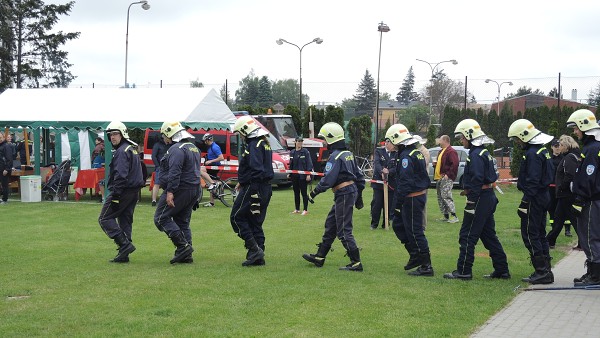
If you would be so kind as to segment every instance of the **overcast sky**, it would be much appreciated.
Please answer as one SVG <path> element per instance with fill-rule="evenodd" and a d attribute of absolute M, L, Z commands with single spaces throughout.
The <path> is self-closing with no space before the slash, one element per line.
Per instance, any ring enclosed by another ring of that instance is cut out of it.
<path fill-rule="evenodd" d="M 392 29 L 383 35 L 380 74 L 381 91 L 395 96 L 410 67 L 415 71 L 417 91 L 430 79 L 431 68 L 416 58 L 434 63 L 455 58 L 459 65 L 444 64 L 440 66 L 451 79 L 464 81 L 467 76 L 469 89 L 481 103 L 493 102 L 497 94 L 497 85 L 483 83 L 486 78 L 514 82 L 514 87 L 502 86 L 502 96 L 524 85 L 547 92 L 557 85 L 558 72 L 562 73 L 564 97 L 569 99 L 571 89 L 578 89 L 580 98 L 584 98 L 600 79 L 600 1 L 573 0 L 569 1 L 508 0 L 500 1 L 399 1 L 311 0 L 297 1 L 273 0 L 148 0 L 151 7 L 147 12 L 138 5 L 131 6 L 129 28 L 128 81 L 140 87 L 159 84 L 187 86 L 192 79 L 219 88 L 228 79 L 232 97 L 239 81 L 253 70 L 256 76 L 267 76 L 272 80 L 299 78 L 299 50 L 291 45 L 276 45 L 275 40 L 282 38 L 301 46 L 319 36 L 325 42 L 306 46 L 302 53 L 303 92 L 309 95 L 311 103 L 322 102 L 335 103 L 352 96 L 367 69 L 377 79 L 380 34 L 376 29 L 381 20 Z M 75 80 L 72 86 L 118 86 L 123 84 L 125 73 L 125 40 L 128 0 L 77 0 L 70 16 L 61 18 L 57 29 L 82 32 L 80 38 L 66 45 Z M 63 3 L 67 1 L 47 0 L 46 3 Z"/>

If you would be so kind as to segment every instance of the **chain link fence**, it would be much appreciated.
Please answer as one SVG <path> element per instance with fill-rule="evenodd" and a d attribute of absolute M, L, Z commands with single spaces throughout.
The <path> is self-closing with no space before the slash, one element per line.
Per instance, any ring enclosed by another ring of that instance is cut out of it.
<path fill-rule="evenodd" d="M 303 81 L 303 94 L 310 96 L 310 105 L 340 105 L 344 99 L 353 99 L 361 79 L 355 82 L 317 82 Z M 584 104 L 588 103 L 588 97 L 591 91 L 597 90 L 600 84 L 600 76 L 572 77 L 560 76 L 561 99 L 573 101 Z M 534 91 L 539 90 L 546 96 L 554 89 L 559 89 L 559 79 L 558 75 L 540 78 L 496 79 L 490 79 L 499 82 L 513 82 L 512 86 L 505 83 L 500 86 L 500 97 L 502 101 L 508 94 L 516 94 L 517 90 L 522 87 L 530 88 Z M 461 83 L 464 89 L 465 82 L 469 95 L 467 100 L 470 104 L 473 96 L 477 103 L 491 106 L 498 101 L 498 85 L 493 82 L 486 83 L 484 79 L 472 79 L 468 78 L 452 79 L 457 83 Z M 396 97 L 404 80 L 386 80 L 382 77 L 380 81 L 380 93 L 388 93 L 393 101 Z M 139 83 L 130 85 L 138 88 L 189 88 L 191 83 L 168 83 L 158 80 L 157 82 L 141 84 Z M 123 84 L 79 83 L 75 82 L 70 85 L 71 88 L 120 88 Z M 415 80 L 414 91 L 418 93 L 423 93 L 426 87 L 430 84 L 429 79 Z M 235 100 L 235 92 L 240 86 L 238 82 L 229 80 L 227 84 L 227 89 L 231 98 Z M 221 83 L 204 83 L 205 87 L 220 89 L 225 85 L 225 80 Z"/>

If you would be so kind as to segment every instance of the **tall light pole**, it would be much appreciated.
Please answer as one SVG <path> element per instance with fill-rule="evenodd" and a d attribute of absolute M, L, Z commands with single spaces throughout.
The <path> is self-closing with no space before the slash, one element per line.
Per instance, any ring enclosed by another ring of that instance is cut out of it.
<path fill-rule="evenodd" d="M 433 86 L 434 80 L 436 77 L 435 73 L 439 70 L 437 68 L 440 64 L 447 63 L 453 63 L 451 64 L 456 65 L 459 63 L 454 59 L 448 60 L 435 63 L 419 59 L 415 59 L 418 61 L 426 63 L 430 66 L 431 71 L 430 86 L 430 106 L 429 123 L 431 126 L 431 122 L 433 111 L 432 113 L 433 93 Z M 441 121 L 437 121 L 440 122 L 441 124 Z"/>
<path fill-rule="evenodd" d="M 380 21 L 378 26 L 378 30 L 380 33 L 379 56 L 378 59 L 377 82 L 376 106 L 375 111 L 375 127 L 374 140 L 373 159 L 375 159 L 375 154 L 378 142 L 379 118 L 379 94 L 380 72 L 381 51 L 382 43 L 382 36 L 384 32 L 389 32 L 390 30 L 389 26 Z"/>
<path fill-rule="evenodd" d="M 511 81 L 507 81 L 503 82 L 500 83 L 494 80 L 490 79 L 486 79 L 485 82 L 486 83 L 494 82 L 497 86 L 498 93 L 497 100 L 497 110 L 496 112 L 499 116 L 500 112 L 500 93 L 501 87 L 503 84 L 507 84 L 510 86 L 514 85 L 513 84 Z"/>
<path fill-rule="evenodd" d="M 127 17 L 126 38 L 126 45 L 125 66 L 125 77 L 124 88 L 128 88 L 127 79 L 127 75 L 128 55 L 128 41 L 129 19 L 129 15 L 131 6 L 137 4 L 141 4 L 141 7 L 145 10 L 146 10 L 150 9 L 150 5 L 149 5 L 147 0 L 141 0 L 143 1 L 139 1 L 131 3 L 128 7 L 127 13 Z"/>
<path fill-rule="evenodd" d="M 318 38 L 318 37 L 305 44 L 301 47 L 284 39 L 281 38 L 275 41 L 279 45 L 283 45 L 281 44 L 286 43 L 295 46 L 299 51 L 299 68 L 300 72 L 299 77 L 299 89 L 300 93 L 299 102 L 299 108 L 301 116 L 302 116 L 302 51 L 304 47 L 312 43 L 322 44 L 323 40 L 324 39 Z"/>

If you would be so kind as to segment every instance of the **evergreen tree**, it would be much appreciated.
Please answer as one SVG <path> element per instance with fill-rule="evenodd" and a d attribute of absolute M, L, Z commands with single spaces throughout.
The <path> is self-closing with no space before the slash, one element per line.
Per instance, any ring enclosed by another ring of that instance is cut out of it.
<path fill-rule="evenodd" d="M 365 74 L 359 85 L 358 89 L 356 91 L 356 95 L 354 95 L 354 99 L 357 103 L 356 110 L 357 114 L 372 114 L 375 106 L 377 95 L 376 86 L 372 76 L 367 69 Z"/>
<path fill-rule="evenodd" d="M 273 97 L 271 89 L 271 83 L 268 78 L 269 77 L 264 76 L 259 79 L 258 85 L 258 102 L 259 106 L 265 108 L 273 106 Z"/>
<path fill-rule="evenodd" d="M 242 105 L 257 106 L 259 93 L 259 79 L 255 75 L 253 69 L 249 74 L 239 82 L 239 89 L 235 91 L 236 101 L 236 105 Z"/>
<path fill-rule="evenodd" d="M 46 6 L 42 0 L 1 0 L 0 5 L 0 93 L 14 85 L 18 88 L 46 88 L 67 87 L 75 77 L 68 69 L 73 65 L 67 62 L 68 53 L 59 49 L 67 42 L 77 38 L 81 33 L 50 32 L 58 21 L 60 15 L 68 15 L 74 5 L 74 1 L 61 5 L 51 4 Z"/>
<path fill-rule="evenodd" d="M 592 89 L 588 95 L 588 104 L 594 106 L 600 106 L 600 82 L 599 82 L 596 87 Z"/>
<path fill-rule="evenodd" d="M 225 84 L 221 87 L 220 91 L 220 95 L 223 100 L 228 106 L 231 110 L 233 106 L 232 102 L 233 103 L 228 90 L 227 89 L 226 85 Z"/>
<path fill-rule="evenodd" d="M 396 98 L 398 102 L 408 105 L 409 102 L 414 101 L 418 99 L 418 94 L 414 90 L 415 77 L 412 66 L 409 69 L 407 74 L 400 88 L 400 92 L 398 93 Z"/>
<path fill-rule="evenodd" d="M 372 152 L 373 143 L 372 142 L 371 131 L 373 126 L 370 117 L 366 115 L 351 118 L 346 128 L 347 133 L 349 138 L 349 142 L 347 142 L 349 149 L 353 152 L 355 156 L 363 156 L 365 157 Z"/>

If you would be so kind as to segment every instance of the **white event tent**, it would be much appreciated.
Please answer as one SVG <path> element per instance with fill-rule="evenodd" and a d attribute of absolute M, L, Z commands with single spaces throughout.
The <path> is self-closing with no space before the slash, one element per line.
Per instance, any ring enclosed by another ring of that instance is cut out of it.
<path fill-rule="evenodd" d="M 159 129 L 164 121 L 179 121 L 185 126 L 192 129 L 230 129 L 237 119 L 214 88 L 135 88 L 95 89 L 61 88 L 59 89 L 8 89 L 0 95 L 0 128 L 26 128 L 34 130 L 34 152 L 36 156 L 36 172 L 39 172 L 39 134 L 50 131 L 61 132 L 62 146 L 56 148 L 56 159 L 68 157 L 77 152 L 81 154 L 81 169 L 87 169 L 91 151 L 89 148 L 97 134 L 102 132 L 111 121 L 121 121 L 130 129 Z M 69 151 L 74 139 L 79 140 L 80 150 L 76 152 Z"/>

